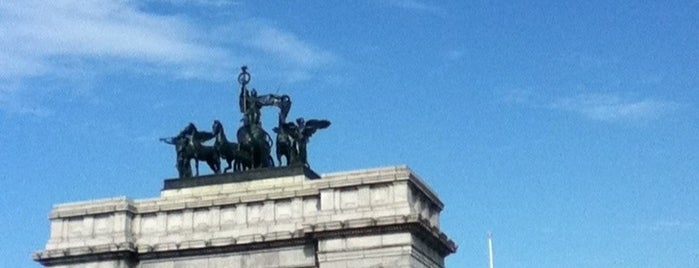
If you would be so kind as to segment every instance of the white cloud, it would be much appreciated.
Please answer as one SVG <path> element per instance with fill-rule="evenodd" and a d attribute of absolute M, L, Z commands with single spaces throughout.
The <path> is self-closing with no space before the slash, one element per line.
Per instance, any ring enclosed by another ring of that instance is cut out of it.
<path fill-rule="evenodd" d="M 575 113 L 592 120 L 612 122 L 615 121 L 639 121 L 656 119 L 662 116 L 670 113 L 682 107 L 682 105 L 676 102 L 650 99 L 649 98 L 643 99 L 633 98 L 620 93 L 614 93 L 582 94 L 566 97 L 547 98 L 531 90 L 525 89 L 516 89 L 499 92 L 499 100 L 508 104 L 519 105 L 534 108 Z"/>
<path fill-rule="evenodd" d="M 286 83 L 310 79 L 313 73 L 323 68 L 337 63 L 339 58 L 333 53 L 303 40 L 294 34 L 280 29 L 269 22 L 258 19 L 248 19 L 237 22 L 233 25 L 226 25 L 215 30 L 212 36 L 226 36 L 225 40 L 219 42 L 230 43 L 244 50 L 248 50 L 259 56 L 254 58 L 250 58 L 244 62 L 265 66 L 274 66 L 276 72 L 284 74 L 282 78 Z"/>
<path fill-rule="evenodd" d="M 648 99 L 642 100 L 625 99 L 615 94 L 584 94 L 572 97 L 561 98 L 552 102 L 549 106 L 550 109 L 568 111 L 578 113 L 590 119 L 604 121 L 637 120 L 641 120 L 654 119 L 664 114 L 672 111 L 678 108 L 679 104 L 672 102 Z"/>
<path fill-rule="evenodd" d="M 651 231 L 655 232 L 662 231 L 678 231 L 697 230 L 697 226 L 694 222 L 682 221 L 674 219 L 668 220 L 659 220 L 654 222 L 638 224 L 631 227 L 634 229 L 644 231 Z"/>
<path fill-rule="evenodd" d="M 331 63 L 335 57 L 330 53 L 311 45 L 295 35 L 260 21 L 247 20 L 234 20 L 228 25 L 206 25 L 185 16 L 152 14 L 139 9 L 137 1 L 61 0 L 50 1 L 26 0 L 26 1 L 0 1 L 0 95 L 0 109 L 21 111 L 22 104 L 14 103 L 21 100 L 14 97 L 21 95 L 7 92 L 24 90 L 23 82 L 38 77 L 47 76 L 69 80 L 74 78 L 62 77 L 70 67 L 65 62 L 90 62 L 75 59 L 87 59 L 104 65 L 142 68 L 144 72 L 153 70 L 181 78 L 192 78 L 217 81 L 230 79 L 240 63 L 253 58 L 270 58 L 269 63 L 282 65 L 290 80 L 300 80 L 309 77 L 309 73 Z M 233 29 L 244 29 L 245 33 L 218 37 L 212 30 L 218 27 Z M 236 4 L 232 1 L 210 1 L 202 0 L 191 4 L 217 6 Z M 184 5 L 179 0 L 173 4 Z M 83 68 L 92 68 L 89 64 Z"/>
<path fill-rule="evenodd" d="M 390 0 L 388 3 L 393 6 L 403 9 L 416 11 L 428 13 L 435 15 L 443 16 L 447 14 L 446 10 L 436 5 L 422 1 L 414 0 Z"/>
<path fill-rule="evenodd" d="M 194 31 L 184 20 L 173 17 L 158 16 L 141 12 L 123 2 L 113 1 L 57 1 L 26 1 L 0 4 L 0 17 L 6 17 L 1 22 L 5 27 L 0 28 L 0 46 L 13 55 L 7 76 L 22 78 L 44 74 L 58 67 L 52 64 L 52 57 L 105 57 L 146 61 L 153 64 L 173 65 L 179 68 L 195 67 L 219 57 L 225 57 L 226 53 L 220 48 L 191 41 L 191 37 L 195 36 Z"/>
<path fill-rule="evenodd" d="M 510 104 L 514 104 L 531 105 L 533 101 L 532 98 L 533 98 L 533 94 L 531 91 L 522 89 L 516 89 L 512 90 L 506 91 L 502 93 L 502 100 L 506 103 Z"/>
<path fill-rule="evenodd" d="M 150 0 L 155 1 L 168 2 L 172 4 L 179 5 L 193 5 L 206 7 L 210 7 L 219 8 L 227 6 L 236 5 L 240 3 L 238 1 L 228 0 Z"/>
<path fill-rule="evenodd" d="M 311 68 L 326 64 L 333 60 L 333 55 L 312 46 L 300 40 L 294 35 L 284 32 L 272 27 L 264 25 L 260 25 L 255 32 L 250 41 L 251 45 L 265 52 L 277 56 L 282 57 L 294 64 L 311 67 Z"/>

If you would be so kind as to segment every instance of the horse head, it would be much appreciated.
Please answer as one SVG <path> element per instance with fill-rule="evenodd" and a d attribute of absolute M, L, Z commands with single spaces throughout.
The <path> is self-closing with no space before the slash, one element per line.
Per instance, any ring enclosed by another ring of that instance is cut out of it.
<path fill-rule="evenodd" d="M 197 132 L 197 129 L 193 122 L 192 124 L 191 122 L 184 128 L 186 129 L 182 131 L 188 133 L 193 133 Z"/>
<path fill-rule="evenodd" d="M 212 128 L 212 132 L 214 135 L 218 135 L 219 133 L 223 131 L 223 127 L 221 122 L 219 120 L 215 120 L 213 123 Z"/>

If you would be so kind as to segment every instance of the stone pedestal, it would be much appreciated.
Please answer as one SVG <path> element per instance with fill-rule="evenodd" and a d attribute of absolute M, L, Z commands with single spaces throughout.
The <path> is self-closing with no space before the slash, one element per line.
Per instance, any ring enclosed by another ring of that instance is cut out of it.
<path fill-rule="evenodd" d="M 45 250 L 32 254 L 35 260 L 48 267 L 139 267 L 143 268 L 208 267 L 422 267 L 444 267 L 444 258 L 456 250 L 456 245 L 439 230 L 439 214 L 444 205 L 430 188 L 406 167 L 395 167 L 328 174 L 318 177 L 306 172 L 275 170 L 277 177 L 260 179 L 258 175 L 237 174 L 205 177 L 191 183 L 167 181 L 160 198 L 137 200 L 117 198 L 56 205 L 50 213 L 51 233 Z M 255 180 L 245 180 L 245 175 Z"/>

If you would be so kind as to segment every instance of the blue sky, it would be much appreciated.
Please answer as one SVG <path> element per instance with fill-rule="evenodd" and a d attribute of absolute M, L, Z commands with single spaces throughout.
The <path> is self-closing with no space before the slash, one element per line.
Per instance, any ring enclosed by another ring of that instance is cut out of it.
<path fill-rule="evenodd" d="M 457 253 L 446 258 L 448 267 L 487 267 L 486 231 L 493 231 L 496 267 L 698 267 L 699 263 L 699 25 L 699 4 L 695 1 L 536 1 L 532 2 L 478 1 L 228 1 L 224 0 L 66 1 L 0 1 L 0 144 L 0 165 L 3 188 L 0 197 L 1 258 L 10 267 L 36 267 L 29 254 L 43 247 L 48 238 L 48 214 L 52 204 L 127 195 L 132 198 L 158 197 L 163 179 L 175 176 L 173 149 L 156 139 L 175 134 L 190 121 L 205 129 L 217 118 L 231 131 L 239 126 L 236 77 L 242 64 L 250 66 L 251 84 L 261 93 L 289 93 L 294 103 L 289 117 L 326 118 L 333 126 L 316 134 L 309 145 L 311 167 L 320 173 L 407 164 L 436 190 L 447 206 L 442 214 L 442 229 L 460 246 Z M 262 115 L 270 130 L 276 113 L 271 108 Z"/>

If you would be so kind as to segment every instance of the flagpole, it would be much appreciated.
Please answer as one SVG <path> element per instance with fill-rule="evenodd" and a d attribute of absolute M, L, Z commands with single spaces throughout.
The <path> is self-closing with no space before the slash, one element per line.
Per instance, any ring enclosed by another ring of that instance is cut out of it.
<path fill-rule="evenodd" d="M 490 232 L 489 231 L 487 236 L 488 238 L 489 262 L 489 268 L 494 268 L 493 255 L 493 248 L 492 237 L 492 233 Z"/>

